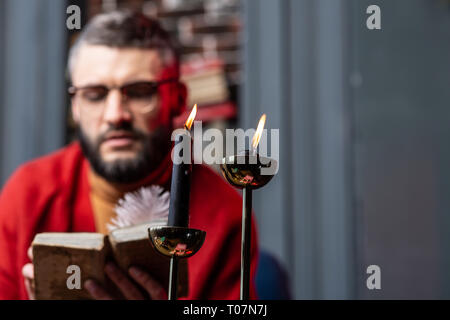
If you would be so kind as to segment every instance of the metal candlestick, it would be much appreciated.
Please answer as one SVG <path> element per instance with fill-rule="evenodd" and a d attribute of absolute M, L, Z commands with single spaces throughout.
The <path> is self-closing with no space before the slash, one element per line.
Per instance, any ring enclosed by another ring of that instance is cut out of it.
<path fill-rule="evenodd" d="M 204 242 L 206 235 L 205 231 L 183 227 L 163 226 L 158 227 L 153 227 L 148 229 L 150 242 L 157 252 L 171 259 L 170 262 L 169 281 L 168 300 L 176 300 L 178 291 L 178 268 L 179 260 L 191 257 L 200 250 Z"/>
<path fill-rule="evenodd" d="M 224 176 L 229 183 L 234 186 L 243 190 L 242 232 L 241 239 L 241 275 L 240 300 L 248 300 L 250 291 L 251 233 L 252 194 L 252 190 L 260 188 L 267 184 L 275 174 L 263 174 L 260 170 L 265 169 L 276 173 L 277 162 L 273 159 L 259 156 L 258 154 L 252 155 L 247 151 L 245 154 L 226 157 L 222 160 L 221 169 Z"/>

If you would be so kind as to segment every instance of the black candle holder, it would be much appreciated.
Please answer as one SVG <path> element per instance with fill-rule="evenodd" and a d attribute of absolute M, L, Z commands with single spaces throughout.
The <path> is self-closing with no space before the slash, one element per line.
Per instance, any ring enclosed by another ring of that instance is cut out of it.
<path fill-rule="evenodd" d="M 165 256 L 170 258 L 169 285 L 168 296 L 168 300 L 176 300 L 178 291 L 178 267 L 179 259 L 189 258 L 199 251 L 203 244 L 206 236 L 206 232 L 201 230 L 183 227 L 165 226 L 160 226 L 158 227 L 153 227 L 148 229 L 149 237 L 151 244 L 156 251 Z"/>
<path fill-rule="evenodd" d="M 240 300 L 248 300 L 250 292 L 250 280 L 251 224 L 252 202 L 252 190 L 258 189 L 266 185 L 272 179 L 275 174 L 277 166 L 277 161 L 266 157 L 262 157 L 257 154 L 251 154 L 248 150 L 243 154 L 230 156 L 223 158 L 221 166 L 221 171 L 228 182 L 235 187 L 243 189 L 242 231 L 241 240 L 241 273 Z M 267 172 L 263 175 L 262 170 L 272 171 L 273 173 Z"/>

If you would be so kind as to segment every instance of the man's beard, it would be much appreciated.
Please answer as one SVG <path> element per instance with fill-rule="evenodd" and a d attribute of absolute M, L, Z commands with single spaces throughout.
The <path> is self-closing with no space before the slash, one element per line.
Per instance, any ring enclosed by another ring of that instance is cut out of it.
<path fill-rule="evenodd" d="M 81 147 L 93 170 L 99 175 L 111 182 L 116 183 L 132 183 L 141 180 L 147 176 L 159 166 L 164 158 L 168 153 L 170 149 L 170 134 L 168 129 L 164 127 L 160 127 L 150 134 L 147 134 L 135 128 L 129 123 L 124 122 L 118 125 L 110 127 L 107 131 L 97 138 L 95 142 L 91 142 L 80 127 L 78 129 L 78 135 Z M 141 142 L 142 148 L 133 158 L 119 159 L 112 161 L 104 161 L 100 153 L 101 142 L 105 141 L 105 136 L 111 131 L 125 131 L 133 135 L 136 140 Z"/>

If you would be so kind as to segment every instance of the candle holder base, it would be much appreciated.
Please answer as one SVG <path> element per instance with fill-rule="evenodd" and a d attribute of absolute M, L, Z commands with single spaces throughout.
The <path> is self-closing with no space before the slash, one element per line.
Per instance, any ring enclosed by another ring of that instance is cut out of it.
<path fill-rule="evenodd" d="M 276 172 L 277 166 L 277 161 L 273 159 L 257 155 L 252 155 L 248 152 L 245 154 L 234 155 L 223 158 L 220 167 L 223 175 L 229 183 L 235 187 L 242 189 L 244 188 L 257 189 L 263 187 L 272 179 Z M 261 171 L 265 169 L 265 173 Z"/>
<path fill-rule="evenodd" d="M 171 259 L 170 263 L 169 280 L 168 300 L 176 300 L 178 291 L 178 264 L 180 259 L 189 258 L 199 251 L 203 244 L 206 236 L 206 232 L 201 230 L 182 227 L 164 226 L 154 227 L 148 229 L 149 239 L 154 249 L 159 253 Z"/>
<path fill-rule="evenodd" d="M 266 185 L 274 176 L 278 165 L 276 160 L 260 156 L 247 151 L 245 153 L 226 157 L 222 161 L 221 168 L 223 175 L 228 182 L 233 186 L 243 190 L 242 232 L 241 247 L 241 272 L 240 295 L 240 300 L 248 300 L 250 297 L 250 273 L 251 251 L 251 225 L 252 203 L 252 191 Z"/>
<path fill-rule="evenodd" d="M 149 228 L 149 238 L 152 245 L 159 253 L 170 258 L 174 256 L 178 258 L 188 258 L 194 255 L 203 245 L 206 235 L 205 231 L 183 227 L 161 226 L 159 227 L 155 227 Z"/>

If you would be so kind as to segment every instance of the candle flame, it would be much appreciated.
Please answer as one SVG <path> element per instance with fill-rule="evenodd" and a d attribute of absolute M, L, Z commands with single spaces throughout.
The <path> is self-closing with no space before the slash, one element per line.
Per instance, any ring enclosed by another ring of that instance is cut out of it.
<path fill-rule="evenodd" d="M 266 119 L 266 114 L 263 114 L 260 119 L 258 124 L 257 129 L 253 137 L 252 141 L 252 145 L 253 149 L 256 149 L 260 141 L 264 127 Z"/>
<path fill-rule="evenodd" d="M 196 116 L 197 110 L 197 105 L 196 103 L 193 107 L 191 112 L 185 124 L 185 128 L 188 130 L 190 130 Z"/>

